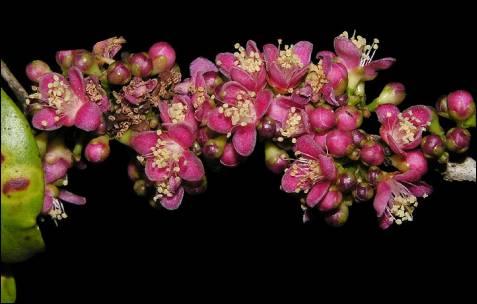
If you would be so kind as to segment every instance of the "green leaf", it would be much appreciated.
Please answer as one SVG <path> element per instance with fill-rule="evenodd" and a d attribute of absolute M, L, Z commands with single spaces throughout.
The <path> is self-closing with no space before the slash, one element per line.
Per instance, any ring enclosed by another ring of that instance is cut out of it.
<path fill-rule="evenodd" d="M 1 246 L 1 261 L 7 263 L 12 263 L 24 261 L 45 248 L 36 220 L 43 206 L 44 182 L 41 160 L 37 146 L 28 122 L 22 113 L 7 94 L 1 89 L 1 235 L 2 239 Z"/>
<path fill-rule="evenodd" d="M 1 273 L 1 303 L 14 303 L 16 300 L 16 286 L 14 277 L 8 274 Z"/>

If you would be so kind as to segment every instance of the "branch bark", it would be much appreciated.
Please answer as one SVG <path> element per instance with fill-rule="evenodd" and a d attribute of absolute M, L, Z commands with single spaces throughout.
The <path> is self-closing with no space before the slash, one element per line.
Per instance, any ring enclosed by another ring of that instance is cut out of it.
<path fill-rule="evenodd" d="M 28 94 L 26 90 L 24 88 L 19 82 L 10 70 L 3 60 L 1 60 L 1 74 L 2 78 L 6 81 L 8 85 L 15 95 L 16 96 L 17 104 L 24 113 L 26 113 L 26 99 L 28 98 Z"/>
<path fill-rule="evenodd" d="M 443 175 L 444 180 L 449 181 L 467 181 L 476 182 L 476 161 L 470 157 L 468 157 L 461 163 L 454 163 L 450 162 L 447 164 L 447 168 Z"/>

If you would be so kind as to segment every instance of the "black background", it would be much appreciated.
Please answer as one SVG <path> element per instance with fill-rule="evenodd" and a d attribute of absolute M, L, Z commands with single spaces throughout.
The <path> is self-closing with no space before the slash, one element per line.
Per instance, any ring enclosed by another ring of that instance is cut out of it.
<path fill-rule="evenodd" d="M 421 204 L 412 223 L 382 231 L 378 228 L 372 204 L 368 202 L 351 207 L 349 222 L 342 228 L 329 228 L 318 215 L 311 223 L 302 224 L 300 207 L 297 200 L 279 191 L 280 178 L 267 171 L 263 163 L 263 145 L 258 145 L 252 157 L 238 168 L 217 173 L 207 171 L 209 186 L 206 193 L 196 197 L 186 196 L 180 209 L 173 212 L 152 209 L 145 199 L 136 197 L 126 174 L 126 164 L 134 154 L 123 146 L 113 143 L 111 157 L 102 165 L 90 165 L 86 171 L 72 170 L 68 190 L 88 197 L 88 205 L 81 207 L 66 206 L 69 217 L 56 228 L 50 221 L 41 224 L 48 251 L 14 267 L 19 302 L 47 301 L 52 302 L 86 301 L 96 299 L 136 300 L 145 298 L 162 299 L 167 296 L 182 297 L 188 295 L 213 297 L 224 291 L 231 291 L 233 296 L 253 290 L 276 292 L 277 286 L 297 284 L 312 292 L 323 287 L 317 280 L 326 278 L 331 286 L 360 283 L 365 275 L 384 280 L 401 275 L 428 282 L 429 277 L 442 283 L 459 280 L 476 265 L 469 258 L 476 254 L 472 246 L 475 212 L 474 183 L 443 183 L 437 173 L 430 172 L 427 179 L 435 188 L 435 193 Z M 175 47 L 178 61 L 186 77 L 189 63 L 198 55 L 213 59 L 218 52 L 231 51 L 235 42 L 245 43 L 247 39 L 253 39 L 260 45 L 282 38 L 287 44 L 306 39 L 314 43 L 314 54 L 320 50 L 332 50 L 333 38 L 345 30 L 354 31 L 370 39 L 377 37 L 381 42 L 376 58 L 391 56 L 398 59 L 394 66 L 367 85 L 367 94 L 372 98 L 389 81 L 403 82 L 407 88 L 406 104 L 433 104 L 438 97 L 457 89 L 467 89 L 476 97 L 475 35 L 470 30 L 475 23 L 471 18 L 469 8 L 455 4 L 451 7 L 434 6 L 421 9 L 394 5 L 374 7 L 377 13 L 370 13 L 372 3 L 313 8 L 297 2 L 295 8 L 281 6 L 272 10 L 255 10 L 253 3 L 228 7 L 228 13 L 217 13 L 184 3 L 180 8 L 148 8 L 145 3 L 123 4 L 118 11 L 75 3 L 59 12 L 30 9 L 20 18 L 15 14 L 11 22 L 24 23 L 17 27 L 2 21 L 2 57 L 24 85 L 28 84 L 23 72 L 26 64 L 33 59 L 42 59 L 54 66 L 54 53 L 60 49 L 91 48 L 95 41 L 122 34 L 128 41 L 124 49 L 132 52 L 145 51 L 156 41 L 168 41 Z M 475 139 L 470 152 L 475 157 Z M 444 277 L 443 272 L 451 270 L 452 274 Z"/>

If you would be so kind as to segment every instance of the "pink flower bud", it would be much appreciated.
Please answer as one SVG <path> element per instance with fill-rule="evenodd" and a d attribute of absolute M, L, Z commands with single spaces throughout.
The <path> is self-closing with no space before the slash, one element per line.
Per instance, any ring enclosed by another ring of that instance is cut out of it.
<path fill-rule="evenodd" d="M 101 136 L 91 140 L 87 145 L 85 149 L 85 156 L 87 160 L 94 163 L 98 163 L 102 162 L 107 159 L 110 153 L 109 138 L 108 136 Z"/>
<path fill-rule="evenodd" d="M 420 180 L 423 175 L 427 173 L 428 167 L 427 161 L 423 153 L 419 150 L 414 150 L 406 153 L 405 155 L 398 155 L 396 154 L 390 157 L 393 166 L 397 168 L 401 173 L 395 176 L 395 179 L 401 182 L 416 182 Z"/>
<path fill-rule="evenodd" d="M 354 129 L 356 130 L 352 130 L 351 133 L 353 143 L 357 146 L 361 146 L 361 144 L 367 137 L 367 136 L 366 132 L 361 129 Z"/>
<path fill-rule="evenodd" d="M 56 61 L 59 66 L 63 69 L 66 70 L 70 68 L 73 64 L 74 51 L 70 50 L 65 50 L 67 51 L 58 51 L 56 54 Z"/>
<path fill-rule="evenodd" d="M 342 203 L 341 203 L 339 207 L 336 211 L 329 215 L 325 217 L 325 222 L 331 226 L 335 227 L 339 227 L 345 224 L 349 217 L 349 208 L 346 204 Z"/>
<path fill-rule="evenodd" d="M 211 159 L 219 159 L 222 155 L 223 154 L 227 139 L 226 136 L 221 136 L 214 138 L 210 139 L 203 145 L 202 152 L 205 157 Z"/>
<path fill-rule="evenodd" d="M 158 42 L 151 46 L 149 50 L 149 56 L 152 61 L 153 65 L 153 70 L 152 74 L 154 75 L 158 73 L 166 71 L 173 67 L 176 59 L 176 55 L 175 51 L 169 43 L 165 42 Z"/>
<path fill-rule="evenodd" d="M 384 162 L 385 156 L 384 150 L 382 146 L 378 143 L 373 140 L 366 140 L 363 144 L 361 148 L 360 155 L 361 160 L 366 164 L 372 166 L 378 166 L 382 164 Z"/>
<path fill-rule="evenodd" d="M 89 52 L 85 50 L 77 50 L 79 51 L 75 51 L 73 56 L 72 65 L 78 68 L 83 73 L 88 71 L 92 68 L 95 63 L 95 59 L 93 55 Z"/>
<path fill-rule="evenodd" d="M 342 194 L 335 186 L 331 186 L 329 190 L 325 197 L 323 199 L 319 204 L 318 207 L 320 211 L 324 212 L 328 212 L 334 210 L 338 208 L 341 202 L 342 198 Z"/>
<path fill-rule="evenodd" d="M 370 184 L 375 185 L 381 180 L 383 174 L 382 170 L 375 166 L 370 166 L 367 173 L 367 180 L 368 180 Z"/>
<path fill-rule="evenodd" d="M 342 157 L 351 152 L 353 148 L 353 143 L 352 138 L 350 132 L 345 131 L 337 129 L 328 132 L 326 139 L 326 146 L 330 154 L 331 154 L 337 157 Z"/>
<path fill-rule="evenodd" d="M 259 123 L 257 127 L 258 135 L 263 138 L 268 139 L 272 138 L 275 134 L 276 130 L 276 124 L 274 120 L 268 117 L 264 117 Z"/>
<path fill-rule="evenodd" d="M 370 111 L 374 111 L 379 105 L 388 104 L 392 104 L 397 105 L 401 103 L 405 98 L 406 94 L 404 85 L 400 83 L 388 83 L 383 89 L 380 94 L 372 103 L 367 106 Z"/>
<path fill-rule="evenodd" d="M 29 79 L 33 82 L 37 83 L 42 75 L 46 74 L 51 72 L 51 70 L 47 63 L 43 61 L 39 60 L 35 60 L 33 61 L 27 65 L 26 70 L 26 74 Z"/>
<path fill-rule="evenodd" d="M 142 52 L 144 53 L 138 53 L 131 55 L 128 59 L 129 65 L 130 63 L 131 73 L 135 76 L 145 78 L 143 77 L 147 77 L 151 74 L 153 66 L 152 63 L 147 54 L 147 53 Z"/>
<path fill-rule="evenodd" d="M 320 132 L 328 130 L 334 127 L 336 123 L 336 119 L 335 114 L 331 107 L 326 105 L 322 105 L 309 112 L 310 125 L 314 128 L 316 132 Z"/>
<path fill-rule="evenodd" d="M 224 151 L 221 158 L 220 159 L 220 163 L 228 167 L 237 167 L 240 161 L 240 157 L 235 150 L 232 143 L 227 143 L 224 148 Z"/>
<path fill-rule="evenodd" d="M 356 177 L 353 172 L 347 170 L 339 175 L 337 181 L 337 186 L 340 191 L 344 193 L 352 191 L 355 187 L 357 183 L 357 181 Z"/>
<path fill-rule="evenodd" d="M 361 182 L 356 185 L 355 191 L 354 189 L 353 193 L 353 197 L 354 197 L 356 201 L 361 202 L 367 201 L 374 197 L 374 189 L 371 184 L 365 182 Z"/>
<path fill-rule="evenodd" d="M 463 153 L 464 152 L 468 149 L 470 144 L 471 136 L 470 132 L 466 129 L 456 127 L 449 130 L 446 135 L 446 145 L 447 149 L 453 152 L 459 153 Z"/>
<path fill-rule="evenodd" d="M 271 142 L 267 142 L 265 146 L 265 162 L 268 169 L 273 172 L 278 174 L 284 171 L 288 167 L 289 163 L 288 159 L 288 155 L 286 151 L 279 148 Z"/>
<path fill-rule="evenodd" d="M 425 156 L 429 158 L 442 156 L 441 155 L 445 150 L 444 144 L 441 138 L 437 135 L 431 134 L 432 135 L 425 136 L 422 140 L 421 144 L 421 148 Z"/>
<path fill-rule="evenodd" d="M 356 108 L 355 106 L 346 105 L 337 109 L 336 114 L 336 124 L 338 129 L 345 131 L 350 131 L 358 128 L 362 125 L 363 117 L 361 111 Z"/>
<path fill-rule="evenodd" d="M 448 113 L 453 120 L 462 121 L 467 119 L 474 114 L 476 110 L 474 101 L 470 93 L 463 90 L 459 90 L 448 94 L 447 99 Z"/>
<path fill-rule="evenodd" d="M 107 71 L 107 78 L 109 83 L 116 85 L 124 85 L 128 83 L 130 81 L 131 77 L 131 73 L 130 71 L 124 63 L 120 62 L 116 62 L 109 66 L 109 67 Z"/>

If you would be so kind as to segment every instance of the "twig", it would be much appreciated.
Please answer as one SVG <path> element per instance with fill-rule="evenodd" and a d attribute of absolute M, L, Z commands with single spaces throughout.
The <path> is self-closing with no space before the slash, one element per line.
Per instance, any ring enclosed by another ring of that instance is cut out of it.
<path fill-rule="evenodd" d="M 26 99 L 28 98 L 28 94 L 26 90 L 24 88 L 19 82 L 10 70 L 3 60 L 1 60 L 1 74 L 2 78 L 6 81 L 10 88 L 16 96 L 17 104 L 22 110 L 25 114 L 26 112 Z"/>
<path fill-rule="evenodd" d="M 447 168 L 443 175 L 444 180 L 449 181 L 467 181 L 476 182 L 476 161 L 470 157 L 468 157 L 461 163 L 454 163 L 450 162 L 447 164 Z"/>

